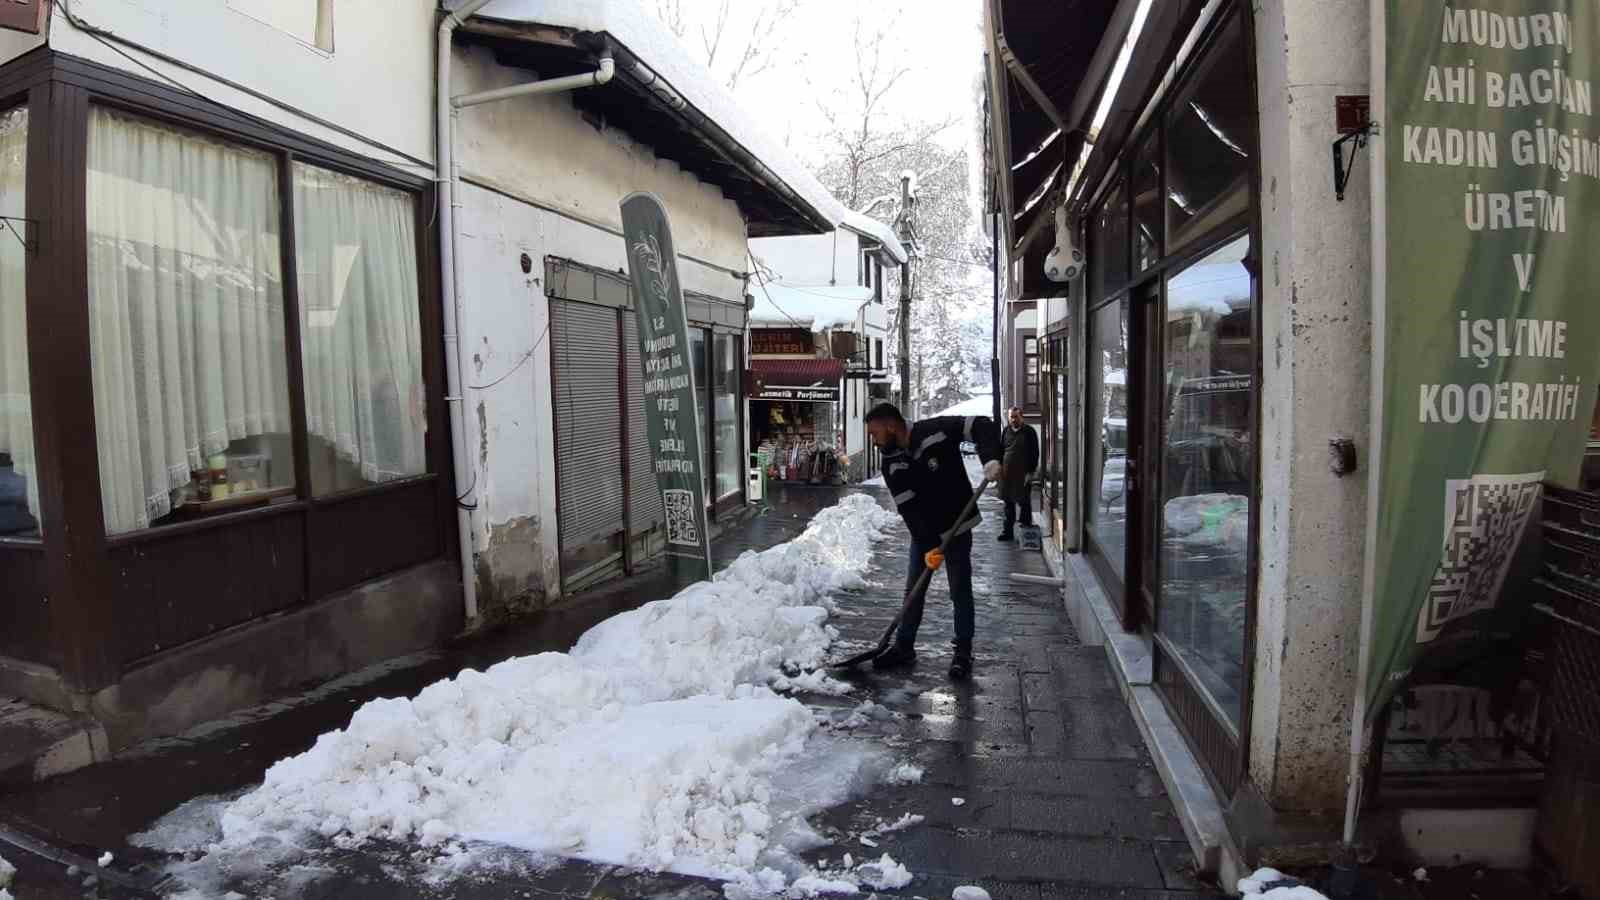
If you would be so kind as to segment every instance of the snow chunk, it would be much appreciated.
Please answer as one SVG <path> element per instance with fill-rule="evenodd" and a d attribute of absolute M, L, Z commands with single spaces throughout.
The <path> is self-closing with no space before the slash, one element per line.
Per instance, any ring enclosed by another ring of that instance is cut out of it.
<path fill-rule="evenodd" d="M 861 875 L 862 883 L 874 889 L 883 890 L 893 890 L 909 885 L 913 879 L 911 872 L 903 865 L 892 859 L 887 853 L 878 860 L 864 863 L 857 870 Z"/>
<path fill-rule="evenodd" d="M 1238 882 L 1237 887 L 1242 896 L 1264 900 L 1329 900 L 1326 896 L 1311 888 L 1302 885 L 1294 878 L 1274 869 L 1268 868 L 1261 868 Z"/>
<path fill-rule="evenodd" d="M 0 889 L 8 888 L 11 884 L 16 872 L 15 867 L 2 857 L 0 857 Z"/>
<path fill-rule="evenodd" d="M 958 807 L 965 805 L 966 801 L 965 798 L 958 797 L 954 797 L 950 799 L 952 805 Z"/>
<path fill-rule="evenodd" d="M 843 696 L 853 692 L 855 688 L 849 683 L 830 677 L 824 669 L 820 668 L 792 676 L 781 676 L 774 680 L 772 687 L 776 690 L 794 693 L 806 693 L 833 696 Z"/>
<path fill-rule="evenodd" d="M 896 767 L 888 773 L 887 782 L 892 785 L 905 785 L 921 783 L 924 775 L 924 769 L 910 763 L 903 763 Z"/>
<path fill-rule="evenodd" d="M 106 852 L 98 859 L 97 863 L 100 868 L 105 868 L 111 865 L 114 860 L 114 855 L 110 852 Z"/>
<path fill-rule="evenodd" d="M 956 888 L 952 894 L 951 900 L 992 900 L 990 895 L 983 887 L 968 885 L 964 885 Z"/>

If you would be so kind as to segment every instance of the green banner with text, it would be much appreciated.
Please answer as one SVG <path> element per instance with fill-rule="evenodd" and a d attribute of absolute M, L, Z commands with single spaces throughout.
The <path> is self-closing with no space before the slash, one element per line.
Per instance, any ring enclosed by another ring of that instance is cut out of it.
<path fill-rule="evenodd" d="M 653 468 L 663 499 L 666 522 L 666 551 L 669 556 L 688 561 L 700 579 L 710 579 L 712 574 L 701 441 L 702 430 L 683 298 L 677 274 L 676 257 L 666 210 L 654 194 L 634 192 L 622 200 L 621 213 L 629 270 L 636 304 L 643 384 L 643 401 Z"/>
<path fill-rule="evenodd" d="M 1577 477 L 1594 408 L 1600 359 L 1600 320 L 1589 292 L 1600 286 L 1600 249 L 1594 245 L 1600 213 L 1600 128 L 1594 116 L 1593 78 L 1600 33 L 1600 9 L 1592 2 L 1488 2 L 1468 6 L 1425 0 L 1387 0 L 1384 122 L 1386 247 L 1381 443 L 1370 671 L 1366 688 L 1370 721 L 1418 666 L 1481 637 L 1495 610 L 1524 600 L 1503 595 L 1519 545 L 1530 532 L 1544 481 L 1572 486 Z"/>

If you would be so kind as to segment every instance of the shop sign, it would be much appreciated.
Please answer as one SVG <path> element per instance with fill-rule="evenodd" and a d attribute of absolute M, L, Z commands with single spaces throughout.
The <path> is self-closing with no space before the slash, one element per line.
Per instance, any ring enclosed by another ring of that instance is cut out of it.
<path fill-rule="evenodd" d="M 675 251 L 666 212 L 657 196 L 648 193 L 631 193 L 621 203 L 621 214 L 634 296 L 638 298 L 638 337 L 640 344 L 644 409 L 653 465 L 666 516 L 666 554 L 690 564 L 698 576 L 708 580 L 712 574 L 700 444 L 701 426 L 683 298 L 677 276 Z"/>
<path fill-rule="evenodd" d="M 756 400 L 834 403 L 838 401 L 838 391 L 833 388 L 771 386 L 760 384 L 750 399 Z"/>
<path fill-rule="evenodd" d="M 751 329 L 751 353 L 756 356 L 771 355 L 815 355 L 815 343 L 812 333 L 804 329 Z"/>
<path fill-rule="evenodd" d="M 0 29 L 19 31 L 31 34 L 38 34 L 42 32 L 49 0 L 0 0 Z"/>
<path fill-rule="evenodd" d="M 1460 657 L 1488 632 L 1545 481 L 1575 487 L 1595 405 L 1600 363 L 1600 309 L 1590 293 L 1600 281 L 1600 256 L 1592 247 L 1600 226 L 1600 129 L 1591 77 L 1600 40 L 1600 5 L 1526 2 L 1459 5 L 1429 0 L 1385 0 L 1382 165 L 1375 178 L 1377 284 L 1378 426 L 1365 633 L 1365 718 L 1370 722 L 1407 678 L 1441 654 Z"/>

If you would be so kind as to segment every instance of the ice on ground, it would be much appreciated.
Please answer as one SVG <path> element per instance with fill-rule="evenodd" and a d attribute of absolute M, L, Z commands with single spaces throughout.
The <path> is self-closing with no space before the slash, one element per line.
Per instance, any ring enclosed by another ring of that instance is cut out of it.
<path fill-rule="evenodd" d="M 204 834 L 207 855 L 266 870 L 303 864 L 319 844 L 353 848 L 375 839 L 437 848 L 486 842 L 539 853 L 733 880 L 768 870 L 789 881 L 810 874 L 795 854 L 820 840 L 803 821 L 830 792 L 813 783 L 783 806 L 787 783 L 812 767 L 848 785 L 889 776 L 889 762 L 833 743 L 833 757 L 819 764 L 815 721 L 805 706 L 770 689 L 798 680 L 784 673 L 817 667 L 826 659 L 831 592 L 861 585 L 876 542 L 899 520 L 866 495 L 854 495 L 816 515 L 800 538 L 759 553 L 747 552 L 713 579 L 602 622 L 580 638 L 572 651 L 517 658 L 433 684 L 413 698 L 376 699 L 357 710 L 346 728 L 322 735 L 310 750 L 272 765 L 260 787 L 231 802 L 191 809 L 140 837 L 155 848 L 190 853 Z M 183 863 L 200 880 L 204 862 Z"/>
<path fill-rule="evenodd" d="M 1240 894 L 1246 897 L 1262 900 L 1329 900 L 1325 895 L 1309 887 L 1301 885 L 1296 879 L 1272 868 L 1260 868 L 1248 876 L 1239 880 L 1237 887 Z"/>
<path fill-rule="evenodd" d="M 902 763 L 891 771 L 888 776 L 888 783 L 895 785 L 905 785 L 921 783 L 925 772 L 922 768 L 910 763 Z"/>
<path fill-rule="evenodd" d="M 871 830 L 871 834 L 880 835 L 897 832 L 925 822 L 925 817 L 918 814 L 907 813 L 893 823 L 888 823 L 880 819 L 875 827 Z"/>
<path fill-rule="evenodd" d="M 877 890 L 895 890 L 911 883 L 913 876 L 905 866 L 892 859 L 888 854 L 884 854 L 880 859 L 862 864 L 857 870 L 860 875 L 862 884 Z"/>

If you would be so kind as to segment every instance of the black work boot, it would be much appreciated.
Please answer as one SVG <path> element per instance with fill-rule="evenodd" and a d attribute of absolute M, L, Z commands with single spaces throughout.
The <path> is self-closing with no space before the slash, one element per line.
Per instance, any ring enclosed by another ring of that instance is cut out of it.
<path fill-rule="evenodd" d="M 970 679 L 973 667 L 972 652 L 970 647 L 957 646 L 953 660 L 949 670 L 949 677 L 956 681 L 964 681 Z"/>
<path fill-rule="evenodd" d="M 896 643 L 880 655 L 872 659 L 872 667 L 877 670 L 886 670 L 904 668 L 908 668 L 914 665 L 916 661 L 916 654 L 913 647 Z"/>

